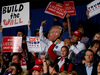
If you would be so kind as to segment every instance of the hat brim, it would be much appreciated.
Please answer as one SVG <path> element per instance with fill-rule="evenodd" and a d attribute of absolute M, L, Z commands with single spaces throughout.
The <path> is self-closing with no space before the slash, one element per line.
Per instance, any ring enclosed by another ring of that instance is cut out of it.
<path fill-rule="evenodd" d="M 79 38 L 83 37 L 76 34 L 75 34 L 74 33 L 70 35 L 75 35 L 79 37 L 81 37 Z"/>

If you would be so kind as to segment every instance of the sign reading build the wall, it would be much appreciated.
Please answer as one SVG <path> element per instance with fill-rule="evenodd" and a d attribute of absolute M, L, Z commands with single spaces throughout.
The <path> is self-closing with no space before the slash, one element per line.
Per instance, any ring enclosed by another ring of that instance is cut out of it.
<path fill-rule="evenodd" d="M 15 5 L 3 6 L 2 9 L 2 24 L 3 28 L 13 27 L 18 26 L 27 25 L 29 20 L 29 2 L 25 2 L 27 3 L 13 4 Z"/>

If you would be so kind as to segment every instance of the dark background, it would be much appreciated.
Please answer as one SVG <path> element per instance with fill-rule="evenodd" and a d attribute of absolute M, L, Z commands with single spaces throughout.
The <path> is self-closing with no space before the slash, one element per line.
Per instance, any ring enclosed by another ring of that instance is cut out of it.
<path fill-rule="evenodd" d="M 50 1 L 51 1 L 53 0 L 4 0 L 0 0 L 0 11 L 2 8 L 2 6 L 10 5 L 15 4 L 26 2 L 30 2 L 30 9 L 42 8 L 46 8 L 46 7 Z M 93 1 L 94 0 L 73 0 L 75 5 L 86 5 Z M 71 0 L 54 0 L 53 1 L 63 3 L 63 1 L 73 1 Z"/>

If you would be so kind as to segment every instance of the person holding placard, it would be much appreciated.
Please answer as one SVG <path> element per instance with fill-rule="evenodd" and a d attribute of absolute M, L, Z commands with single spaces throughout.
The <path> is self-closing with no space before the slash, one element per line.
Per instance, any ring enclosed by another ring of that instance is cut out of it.
<path fill-rule="evenodd" d="M 19 50 L 21 53 L 23 57 L 23 59 L 25 59 L 27 63 L 28 59 L 30 62 L 32 55 L 31 57 L 32 54 L 28 52 L 26 47 L 28 46 L 24 44 L 26 44 L 25 41 L 26 41 L 25 36 L 25 30 L 23 29 L 19 29 L 17 32 L 17 36 L 20 37 L 22 37 L 22 48 L 19 49 Z M 1 52 L 1 53 L 3 56 L 4 58 L 5 56 L 4 60 L 6 57 L 7 61 L 8 62 L 9 62 L 11 61 L 7 59 L 11 58 L 7 56 L 9 55 L 9 56 L 14 53 L 10 53 L 12 54 L 5 52 L 7 53 Z M 28 36 L 32 35 L 31 34 L 30 27 L 30 21 L 29 21 L 27 26 L 28 28 Z M 1 37 L 0 35 L 1 40 L 0 38 L 1 41 L 0 42 L 2 42 L 3 35 L 2 34 L 3 29 L 1 25 L 0 26 L 0 33 Z M 28 67 L 26 68 L 30 69 L 30 66 L 29 68 L 30 64 L 28 62 Z M 6 67 L 8 67 L 8 64 L 7 65 Z M 34 60 L 34 58 L 32 58 L 33 60 Z M 33 62 L 35 61 L 32 61 L 32 63 Z"/>
<path fill-rule="evenodd" d="M 86 33 L 89 35 L 87 36 L 93 37 L 95 33 L 99 32 L 99 25 L 97 24 L 93 24 L 90 17 L 89 16 L 89 9 L 88 11 L 87 9 L 86 14 L 87 19 L 85 24 L 86 26 L 85 25 L 86 31 Z"/>

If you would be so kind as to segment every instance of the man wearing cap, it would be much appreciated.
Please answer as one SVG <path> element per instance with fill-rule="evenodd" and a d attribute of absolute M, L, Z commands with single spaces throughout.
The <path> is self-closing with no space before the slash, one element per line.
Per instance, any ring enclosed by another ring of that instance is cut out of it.
<path fill-rule="evenodd" d="M 68 47 L 69 47 L 69 52 L 68 59 L 70 59 L 71 60 L 74 55 L 78 54 L 81 50 L 86 49 L 85 45 L 84 44 L 80 42 L 82 35 L 80 31 L 76 30 L 73 34 L 71 41 L 70 39 L 65 39 L 64 41 L 64 45 Z"/>

